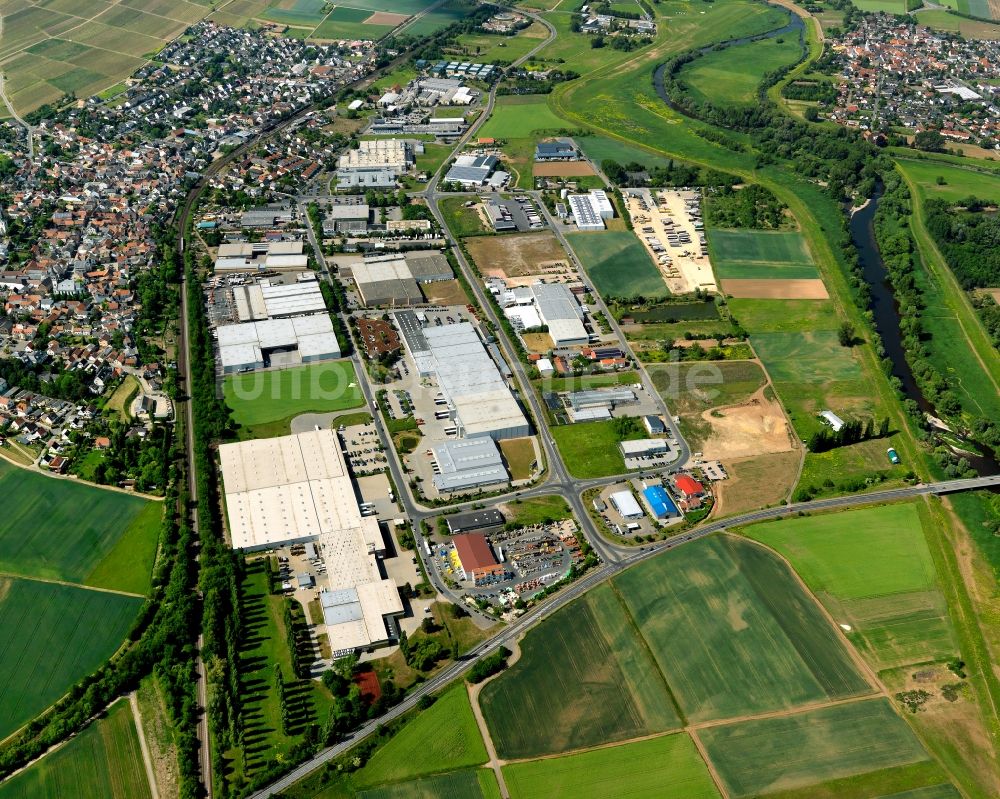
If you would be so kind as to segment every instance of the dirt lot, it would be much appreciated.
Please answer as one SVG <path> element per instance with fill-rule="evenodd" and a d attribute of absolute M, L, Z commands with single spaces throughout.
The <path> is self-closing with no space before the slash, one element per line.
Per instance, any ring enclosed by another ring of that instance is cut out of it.
<path fill-rule="evenodd" d="M 721 284 L 725 293 L 735 298 L 778 299 L 828 299 L 829 295 L 821 279 L 724 279 Z"/>
<path fill-rule="evenodd" d="M 561 177 L 566 176 L 586 176 L 595 174 L 594 170 L 588 162 L 582 161 L 576 161 L 574 162 L 555 162 L 535 163 L 533 172 L 535 176 L 542 176 L 546 177 L 551 176 Z"/>
<path fill-rule="evenodd" d="M 511 278 L 565 273 L 570 268 L 568 259 L 559 242 L 550 231 L 533 233 L 515 234 L 499 236 L 469 238 L 465 242 L 467 249 L 484 275 Z"/>
<path fill-rule="evenodd" d="M 409 19 L 409 15 L 384 12 L 375 12 L 363 22 L 366 24 L 371 24 L 397 26 Z"/>
<path fill-rule="evenodd" d="M 784 502 L 795 483 L 802 454 L 799 450 L 732 460 L 724 464 L 730 478 L 713 484 L 717 497 L 716 516 L 734 515 Z"/>
<path fill-rule="evenodd" d="M 712 428 L 701 447 L 705 460 L 721 460 L 726 463 L 735 458 L 790 451 L 795 447 L 793 435 L 777 402 L 767 399 L 762 388 L 746 402 L 738 405 L 706 410 L 700 417 Z"/>
<path fill-rule="evenodd" d="M 422 290 L 429 303 L 448 306 L 469 304 L 469 300 L 458 280 L 454 279 L 423 284 Z"/>
<path fill-rule="evenodd" d="M 548 333 L 523 333 L 522 336 L 525 346 L 530 352 L 541 353 L 546 353 L 555 347 L 551 337 Z"/>

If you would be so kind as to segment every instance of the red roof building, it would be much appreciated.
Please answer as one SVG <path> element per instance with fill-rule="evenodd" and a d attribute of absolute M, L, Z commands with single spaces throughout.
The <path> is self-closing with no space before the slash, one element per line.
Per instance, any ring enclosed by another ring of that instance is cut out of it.
<path fill-rule="evenodd" d="M 704 488 L 700 482 L 687 475 L 680 475 L 675 480 L 676 487 L 687 497 L 698 497 L 704 495 Z"/>
<path fill-rule="evenodd" d="M 478 533 L 469 533 L 453 536 L 453 542 L 455 547 L 454 555 L 458 562 L 454 564 L 462 571 L 464 580 L 473 580 L 476 585 L 503 580 L 507 576 L 508 572 L 504 566 L 498 563 L 490 547 L 485 535 Z"/>

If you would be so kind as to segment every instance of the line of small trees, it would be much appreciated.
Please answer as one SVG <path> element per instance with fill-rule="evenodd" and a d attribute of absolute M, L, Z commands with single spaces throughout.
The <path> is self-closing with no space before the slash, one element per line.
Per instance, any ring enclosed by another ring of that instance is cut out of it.
<path fill-rule="evenodd" d="M 846 446 L 876 438 L 883 438 L 889 435 L 890 419 L 886 417 L 876 426 L 874 419 L 869 419 L 864 422 L 857 420 L 847 420 L 839 430 L 824 427 L 811 436 L 807 446 L 810 451 L 816 453 L 828 451 L 835 448 Z"/>

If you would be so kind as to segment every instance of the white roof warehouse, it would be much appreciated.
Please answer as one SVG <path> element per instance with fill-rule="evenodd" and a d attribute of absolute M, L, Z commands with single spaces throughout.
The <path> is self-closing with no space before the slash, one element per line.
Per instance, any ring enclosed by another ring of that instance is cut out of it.
<path fill-rule="evenodd" d="M 396 584 L 382 577 L 376 556 L 385 549 L 377 517 L 361 515 L 353 486 L 336 433 L 328 429 L 281 437 L 220 445 L 219 452 L 230 532 L 234 549 L 258 550 L 293 543 L 315 542 L 327 567 L 326 585 L 321 585 L 321 602 L 333 652 L 340 653 L 389 639 L 385 618 L 404 611 Z"/>

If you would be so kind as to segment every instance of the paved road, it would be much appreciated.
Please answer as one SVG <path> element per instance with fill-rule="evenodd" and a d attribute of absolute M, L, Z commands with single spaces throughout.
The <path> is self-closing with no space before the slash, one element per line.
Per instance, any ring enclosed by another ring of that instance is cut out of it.
<path fill-rule="evenodd" d="M 591 572 L 555 595 L 551 600 L 531 610 L 512 624 L 468 653 L 465 657 L 423 684 L 401 703 L 377 719 L 368 722 L 342 742 L 323 750 L 282 778 L 252 795 L 252 799 L 264 799 L 282 791 L 369 736 L 381 725 L 399 717 L 415 707 L 421 697 L 434 693 L 465 673 L 480 659 L 503 645 L 511 643 L 526 631 L 599 584 L 640 562 L 723 530 L 769 519 L 824 509 L 841 509 L 904 499 L 925 495 L 937 495 L 1000 485 L 1000 475 L 995 476 L 940 482 L 865 494 L 839 497 L 757 511 L 703 526 L 666 541 L 642 549 L 615 563 L 608 563 Z"/>

